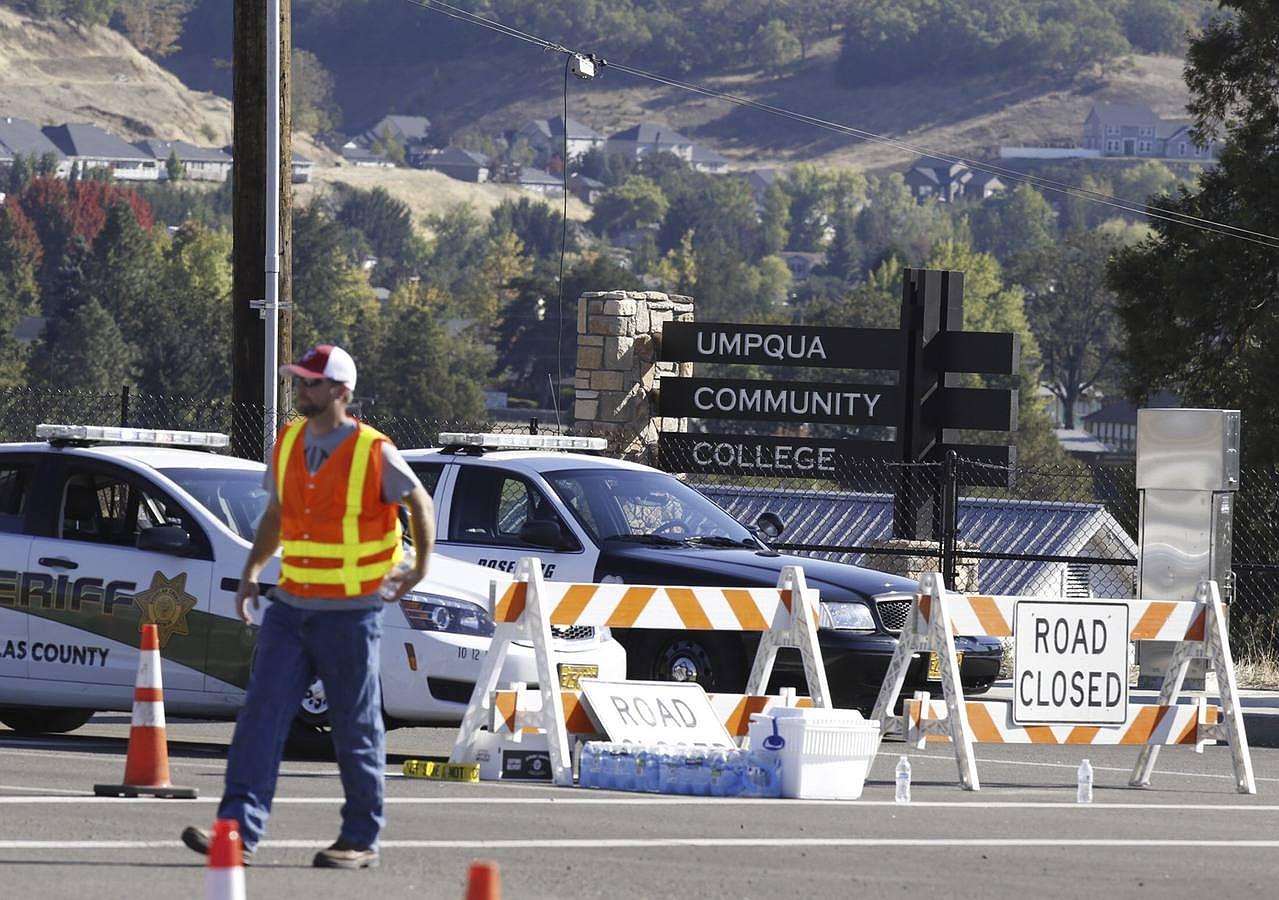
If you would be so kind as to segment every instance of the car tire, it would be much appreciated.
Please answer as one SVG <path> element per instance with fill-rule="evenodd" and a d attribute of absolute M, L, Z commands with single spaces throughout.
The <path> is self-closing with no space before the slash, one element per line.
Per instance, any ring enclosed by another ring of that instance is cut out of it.
<path fill-rule="evenodd" d="M 0 722 L 19 734 L 26 735 L 49 734 L 60 734 L 72 731 L 84 725 L 94 714 L 94 710 L 82 709 L 40 708 L 7 708 L 0 711 Z"/>
<path fill-rule="evenodd" d="M 642 657 L 648 670 L 642 677 L 662 681 L 697 681 L 708 692 L 739 692 L 744 689 L 747 674 L 740 637 L 699 632 L 657 632 L 648 644 L 648 650 Z"/>

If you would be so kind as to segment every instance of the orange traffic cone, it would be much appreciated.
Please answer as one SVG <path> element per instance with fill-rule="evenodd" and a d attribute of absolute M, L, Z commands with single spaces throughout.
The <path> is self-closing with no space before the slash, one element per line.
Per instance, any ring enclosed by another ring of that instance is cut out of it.
<path fill-rule="evenodd" d="M 198 795 L 196 789 L 172 786 L 170 780 L 157 625 L 143 624 L 142 636 L 132 711 L 132 719 L 123 785 L 95 784 L 95 795 L 134 797 L 148 795 L 164 798 L 194 799 Z"/>
<path fill-rule="evenodd" d="M 470 864 L 465 900 L 501 900 L 501 889 L 498 865 L 495 861 L 487 860 L 476 860 Z"/>
<path fill-rule="evenodd" d="M 205 886 L 205 900 L 245 900 L 246 895 L 242 847 L 238 821 L 230 819 L 218 819 L 214 825 L 210 841 Z"/>

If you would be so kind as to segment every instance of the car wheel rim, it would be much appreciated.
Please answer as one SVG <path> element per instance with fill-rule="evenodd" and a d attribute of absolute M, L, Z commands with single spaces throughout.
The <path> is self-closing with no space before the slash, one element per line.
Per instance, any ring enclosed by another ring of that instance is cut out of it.
<path fill-rule="evenodd" d="M 696 682 L 705 685 L 711 682 L 713 672 L 708 655 L 700 644 L 683 641 L 670 645 L 662 656 L 660 668 L 660 677 L 666 680 L 677 682 Z"/>
<path fill-rule="evenodd" d="M 306 693 L 301 702 L 301 709 L 307 715 L 315 717 L 322 717 L 327 714 L 328 706 L 326 694 L 321 680 L 317 679 L 309 685 Z"/>

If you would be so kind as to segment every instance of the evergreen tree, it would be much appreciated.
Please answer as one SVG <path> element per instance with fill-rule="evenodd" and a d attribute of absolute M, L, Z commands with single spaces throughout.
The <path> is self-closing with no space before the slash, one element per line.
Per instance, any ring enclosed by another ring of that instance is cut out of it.
<path fill-rule="evenodd" d="M 136 349 L 126 338 L 110 313 L 95 299 L 89 299 L 64 318 L 49 321 L 32 363 L 37 382 L 67 390 L 110 393 L 118 392 L 121 386 L 131 383 Z"/>

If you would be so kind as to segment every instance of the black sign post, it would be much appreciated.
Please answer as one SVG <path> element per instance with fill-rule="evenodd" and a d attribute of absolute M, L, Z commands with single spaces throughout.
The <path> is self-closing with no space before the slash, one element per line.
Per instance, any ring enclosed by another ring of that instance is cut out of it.
<path fill-rule="evenodd" d="M 947 444 L 948 429 L 1014 432 L 1017 426 L 1017 390 L 968 388 L 946 383 L 948 374 L 964 373 L 1013 375 L 1019 369 L 1019 340 L 1016 334 L 962 332 L 963 272 L 911 269 L 904 271 L 900 329 L 878 329 L 748 324 L 669 322 L 663 328 L 659 357 L 662 361 L 887 371 L 896 373 L 896 384 L 848 384 L 835 382 L 664 377 L 659 385 L 658 410 L 662 417 L 891 428 L 897 432 L 893 440 L 673 433 L 659 434 L 659 460 L 667 470 L 740 475 L 757 474 L 847 481 L 855 461 L 870 459 L 941 463 L 950 449 L 963 459 L 989 464 L 989 468 L 963 469 L 959 480 L 971 484 L 1005 483 L 1014 451 L 1008 446 Z M 940 533 L 942 509 L 940 470 L 930 469 L 921 483 L 918 468 L 902 466 L 894 478 L 895 501 L 893 531 L 896 538 L 917 539 Z"/>

